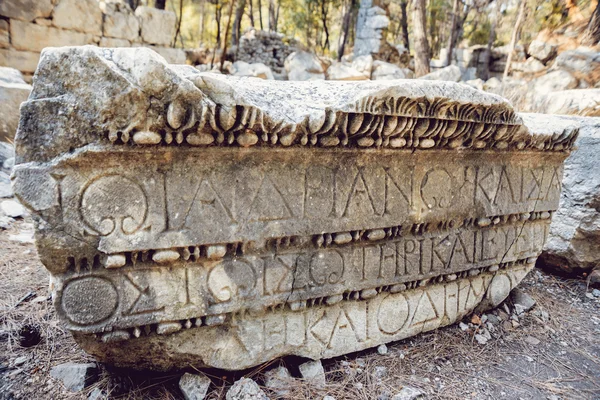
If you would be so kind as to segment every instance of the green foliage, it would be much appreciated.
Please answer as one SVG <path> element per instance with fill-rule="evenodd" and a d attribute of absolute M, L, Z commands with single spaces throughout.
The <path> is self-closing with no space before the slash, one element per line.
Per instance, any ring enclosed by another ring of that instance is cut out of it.
<path fill-rule="evenodd" d="M 476 25 L 475 29 L 464 36 L 469 39 L 468 40 L 470 46 L 475 45 L 487 45 L 489 37 L 491 30 L 491 25 L 490 21 L 486 20 Z"/>
<path fill-rule="evenodd" d="M 351 0 L 270 0 L 279 10 L 278 31 L 291 38 L 295 39 L 316 53 L 335 57 L 342 32 L 344 13 L 350 5 Z M 179 19 L 180 2 L 184 2 L 180 36 L 175 46 L 188 48 L 221 46 L 228 19 L 229 5 L 232 0 L 167 0 L 166 9 L 175 12 Z M 456 42 L 471 45 L 484 45 L 488 43 L 492 22 L 490 16 L 496 7 L 497 1 L 502 1 L 501 13 L 496 29 L 495 46 L 509 43 L 518 10 L 518 1 L 510 0 L 459 0 L 459 15 L 464 19 L 464 13 L 468 9 L 468 16 L 458 30 L 460 36 Z M 525 0 L 527 10 L 519 37 L 520 43 L 527 43 L 537 36 L 538 32 L 543 29 L 554 30 L 569 22 L 568 13 L 565 0 Z M 432 56 L 437 57 L 441 48 L 447 47 L 452 18 L 453 0 L 428 0 L 427 5 L 427 30 Z M 386 40 L 393 44 L 402 43 L 401 16 L 401 2 L 408 2 L 407 13 L 409 36 L 412 31 L 411 0 L 382 0 L 390 15 L 390 25 L 386 34 Z M 256 29 L 260 29 L 259 14 L 262 14 L 262 24 L 265 30 L 269 28 L 269 0 L 252 0 L 252 8 L 247 2 L 245 13 L 241 21 L 241 33 L 251 27 L 250 8 Z M 578 4 L 581 16 L 589 18 L 591 0 L 580 0 Z M 347 41 L 346 52 L 350 52 L 354 39 L 354 31 L 351 27 Z M 355 24 L 360 0 L 355 0 L 351 26 Z M 326 37 L 324 23 L 329 33 L 329 46 L 325 46 Z M 217 45 L 217 35 L 219 28 L 221 39 Z M 259 13 L 259 1 L 262 8 Z M 220 16 L 220 24 L 216 23 Z"/>

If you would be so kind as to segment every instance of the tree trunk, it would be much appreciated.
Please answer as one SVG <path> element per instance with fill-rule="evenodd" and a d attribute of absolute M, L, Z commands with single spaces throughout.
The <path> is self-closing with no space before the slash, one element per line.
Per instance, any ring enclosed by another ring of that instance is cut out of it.
<path fill-rule="evenodd" d="M 276 11 L 275 16 L 274 27 L 274 31 L 277 32 L 278 30 L 278 19 L 279 19 L 281 3 L 279 2 L 278 2 Z"/>
<path fill-rule="evenodd" d="M 326 14 L 328 13 L 327 9 L 326 0 L 320 0 L 321 6 L 321 18 L 324 32 L 325 36 L 325 41 L 323 47 L 322 45 L 323 51 L 324 52 L 326 51 L 324 50 L 329 50 L 330 45 L 329 40 L 329 32 L 327 24 L 328 15 Z"/>
<path fill-rule="evenodd" d="M 496 29 L 500 16 L 500 10 L 502 5 L 502 1 L 497 0 L 494 12 L 494 15 L 491 22 L 491 26 L 485 53 L 484 54 L 486 67 L 480 73 L 483 80 L 489 80 L 489 73 L 492 61 L 492 48 L 496 35 Z"/>
<path fill-rule="evenodd" d="M 510 66 L 519 31 L 524 17 L 525 11 L 526 0 L 518 0 L 520 1 L 518 14 L 517 19 L 514 26 L 508 51 L 507 61 L 505 69 L 503 75 L 503 79 L 507 79 L 506 78 L 510 69 Z"/>
<path fill-rule="evenodd" d="M 244 14 L 245 9 L 246 5 L 246 0 L 237 0 L 237 5 L 235 13 L 235 17 L 233 23 L 231 39 L 231 46 L 238 46 L 241 33 L 241 21 Z"/>
<path fill-rule="evenodd" d="M 415 75 L 418 77 L 428 74 L 430 71 L 430 55 L 429 44 L 427 39 L 426 20 L 425 0 L 412 0 L 413 28 L 413 32 L 415 56 Z"/>
<path fill-rule="evenodd" d="M 215 45 L 213 51 L 213 55 L 211 61 L 211 69 L 213 66 L 215 61 L 217 48 L 218 49 L 220 47 L 221 31 L 221 24 L 222 8 L 222 4 L 221 4 L 217 1 L 215 5 L 215 19 L 217 26 Z"/>
<path fill-rule="evenodd" d="M 249 0 L 249 16 L 251 27 L 253 28 L 255 27 L 254 16 L 253 4 L 253 0 Z"/>
<path fill-rule="evenodd" d="M 177 22 L 177 27 L 172 47 L 175 47 L 177 40 L 178 36 L 179 37 L 183 48 L 183 40 L 181 37 L 181 26 L 183 14 L 183 4 L 184 0 L 179 0 L 179 14 Z"/>
<path fill-rule="evenodd" d="M 159 9 L 164 10 L 166 5 L 166 0 L 155 0 L 155 8 Z"/>
<path fill-rule="evenodd" d="M 451 22 L 450 30 L 448 40 L 447 48 L 446 65 L 451 65 L 452 61 L 452 54 L 454 49 L 455 43 L 456 32 L 457 22 L 458 4 L 458 0 L 453 0 L 453 6 Z"/>
<path fill-rule="evenodd" d="M 269 0 L 269 9 L 268 7 L 269 15 L 269 29 L 270 31 L 274 31 L 276 22 L 275 21 L 275 4 L 274 0 Z"/>
<path fill-rule="evenodd" d="M 223 71 L 224 64 L 226 56 L 227 46 L 227 39 L 232 21 L 233 9 L 234 0 L 230 0 L 230 2 L 228 14 L 228 19 L 225 32 L 225 35 L 223 39 L 223 46 L 222 53 L 221 57 L 220 70 Z"/>
<path fill-rule="evenodd" d="M 257 7 L 258 5 L 259 19 L 259 24 L 261 32 L 263 30 L 264 30 L 263 24 L 262 11 L 262 4 L 261 0 L 258 0 Z"/>
<path fill-rule="evenodd" d="M 206 0 L 201 0 L 200 7 L 200 15 L 201 13 L 200 19 L 201 17 L 200 24 L 200 35 L 199 42 L 201 48 L 204 42 L 205 22 L 206 19 L 205 14 L 205 10 Z"/>
<path fill-rule="evenodd" d="M 597 44 L 600 40 L 600 2 L 599 2 L 591 16 L 581 42 L 581 44 L 589 46 L 593 46 Z"/>
<path fill-rule="evenodd" d="M 408 3 L 407 1 L 403 1 L 400 3 L 401 11 L 402 20 L 401 18 L 402 36 L 402 38 L 405 49 L 410 52 L 410 46 L 408 30 L 408 26 L 407 7 Z"/>
<path fill-rule="evenodd" d="M 350 29 L 352 15 L 355 4 L 355 0 L 350 0 L 350 3 L 345 11 L 343 22 L 342 30 L 342 34 L 340 37 L 340 44 L 338 50 L 338 61 L 341 61 L 341 59 L 344 54 L 345 48 L 347 41 Z"/>

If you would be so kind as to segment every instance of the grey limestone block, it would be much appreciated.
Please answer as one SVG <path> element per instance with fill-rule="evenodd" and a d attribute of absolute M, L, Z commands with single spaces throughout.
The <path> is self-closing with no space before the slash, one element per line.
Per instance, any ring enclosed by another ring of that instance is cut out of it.
<path fill-rule="evenodd" d="M 550 221 L 560 198 L 562 167 L 577 135 L 578 127 L 520 117 L 504 99 L 463 85 L 440 81 L 286 82 L 202 73 L 191 67 L 168 65 L 163 58 L 146 48 L 108 49 L 87 46 L 43 50 L 30 99 L 22 105 L 12 183 L 16 196 L 34 215 L 39 257 L 52 276 L 55 307 L 62 322 L 86 351 L 114 365 L 163 370 L 190 366 L 244 369 L 287 354 L 318 360 L 373 347 L 454 323 L 475 309 L 497 306 L 531 269 L 544 244 Z"/>

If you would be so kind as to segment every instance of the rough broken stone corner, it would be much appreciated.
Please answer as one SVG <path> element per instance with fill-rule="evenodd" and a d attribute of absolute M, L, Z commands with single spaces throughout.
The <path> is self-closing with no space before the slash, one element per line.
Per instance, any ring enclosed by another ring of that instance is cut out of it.
<path fill-rule="evenodd" d="M 301 82 L 265 81 L 202 73 L 190 67 L 168 65 L 148 49 L 116 49 L 108 53 L 93 47 L 72 47 L 44 51 L 29 100 L 22 105 L 13 183 L 14 191 L 36 220 L 39 257 L 52 275 L 56 311 L 65 327 L 71 331 L 80 345 L 101 361 L 127 367 L 163 370 L 187 366 L 244 369 L 284 355 L 298 355 L 316 360 L 370 348 L 454 323 L 473 310 L 498 305 L 532 268 L 546 238 L 550 221 L 559 201 L 563 163 L 578 133 L 576 124 L 547 116 L 517 115 L 504 99 L 453 83 L 429 81 Z"/>

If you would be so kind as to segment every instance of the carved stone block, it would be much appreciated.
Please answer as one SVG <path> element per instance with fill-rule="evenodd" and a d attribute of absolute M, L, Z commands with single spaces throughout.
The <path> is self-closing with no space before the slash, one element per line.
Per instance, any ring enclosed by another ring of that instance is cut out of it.
<path fill-rule="evenodd" d="M 290 353 L 317 359 L 357 351 L 453 323 L 476 308 L 499 305 L 533 265 L 545 242 L 551 217 L 559 202 L 563 162 L 577 135 L 576 127 L 529 126 L 502 98 L 452 83 L 419 81 L 362 82 L 280 82 L 203 73 L 184 66 L 171 66 L 149 49 L 106 49 L 84 47 L 44 50 L 30 100 L 22 105 L 13 183 L 16 194 L 34 215 L 39 256 L 52 275 L 55 305 L 60 318 L 84 349 L 106 362 L 138 368 L 168 369 L 190 365 L 243 369 Z"/>

